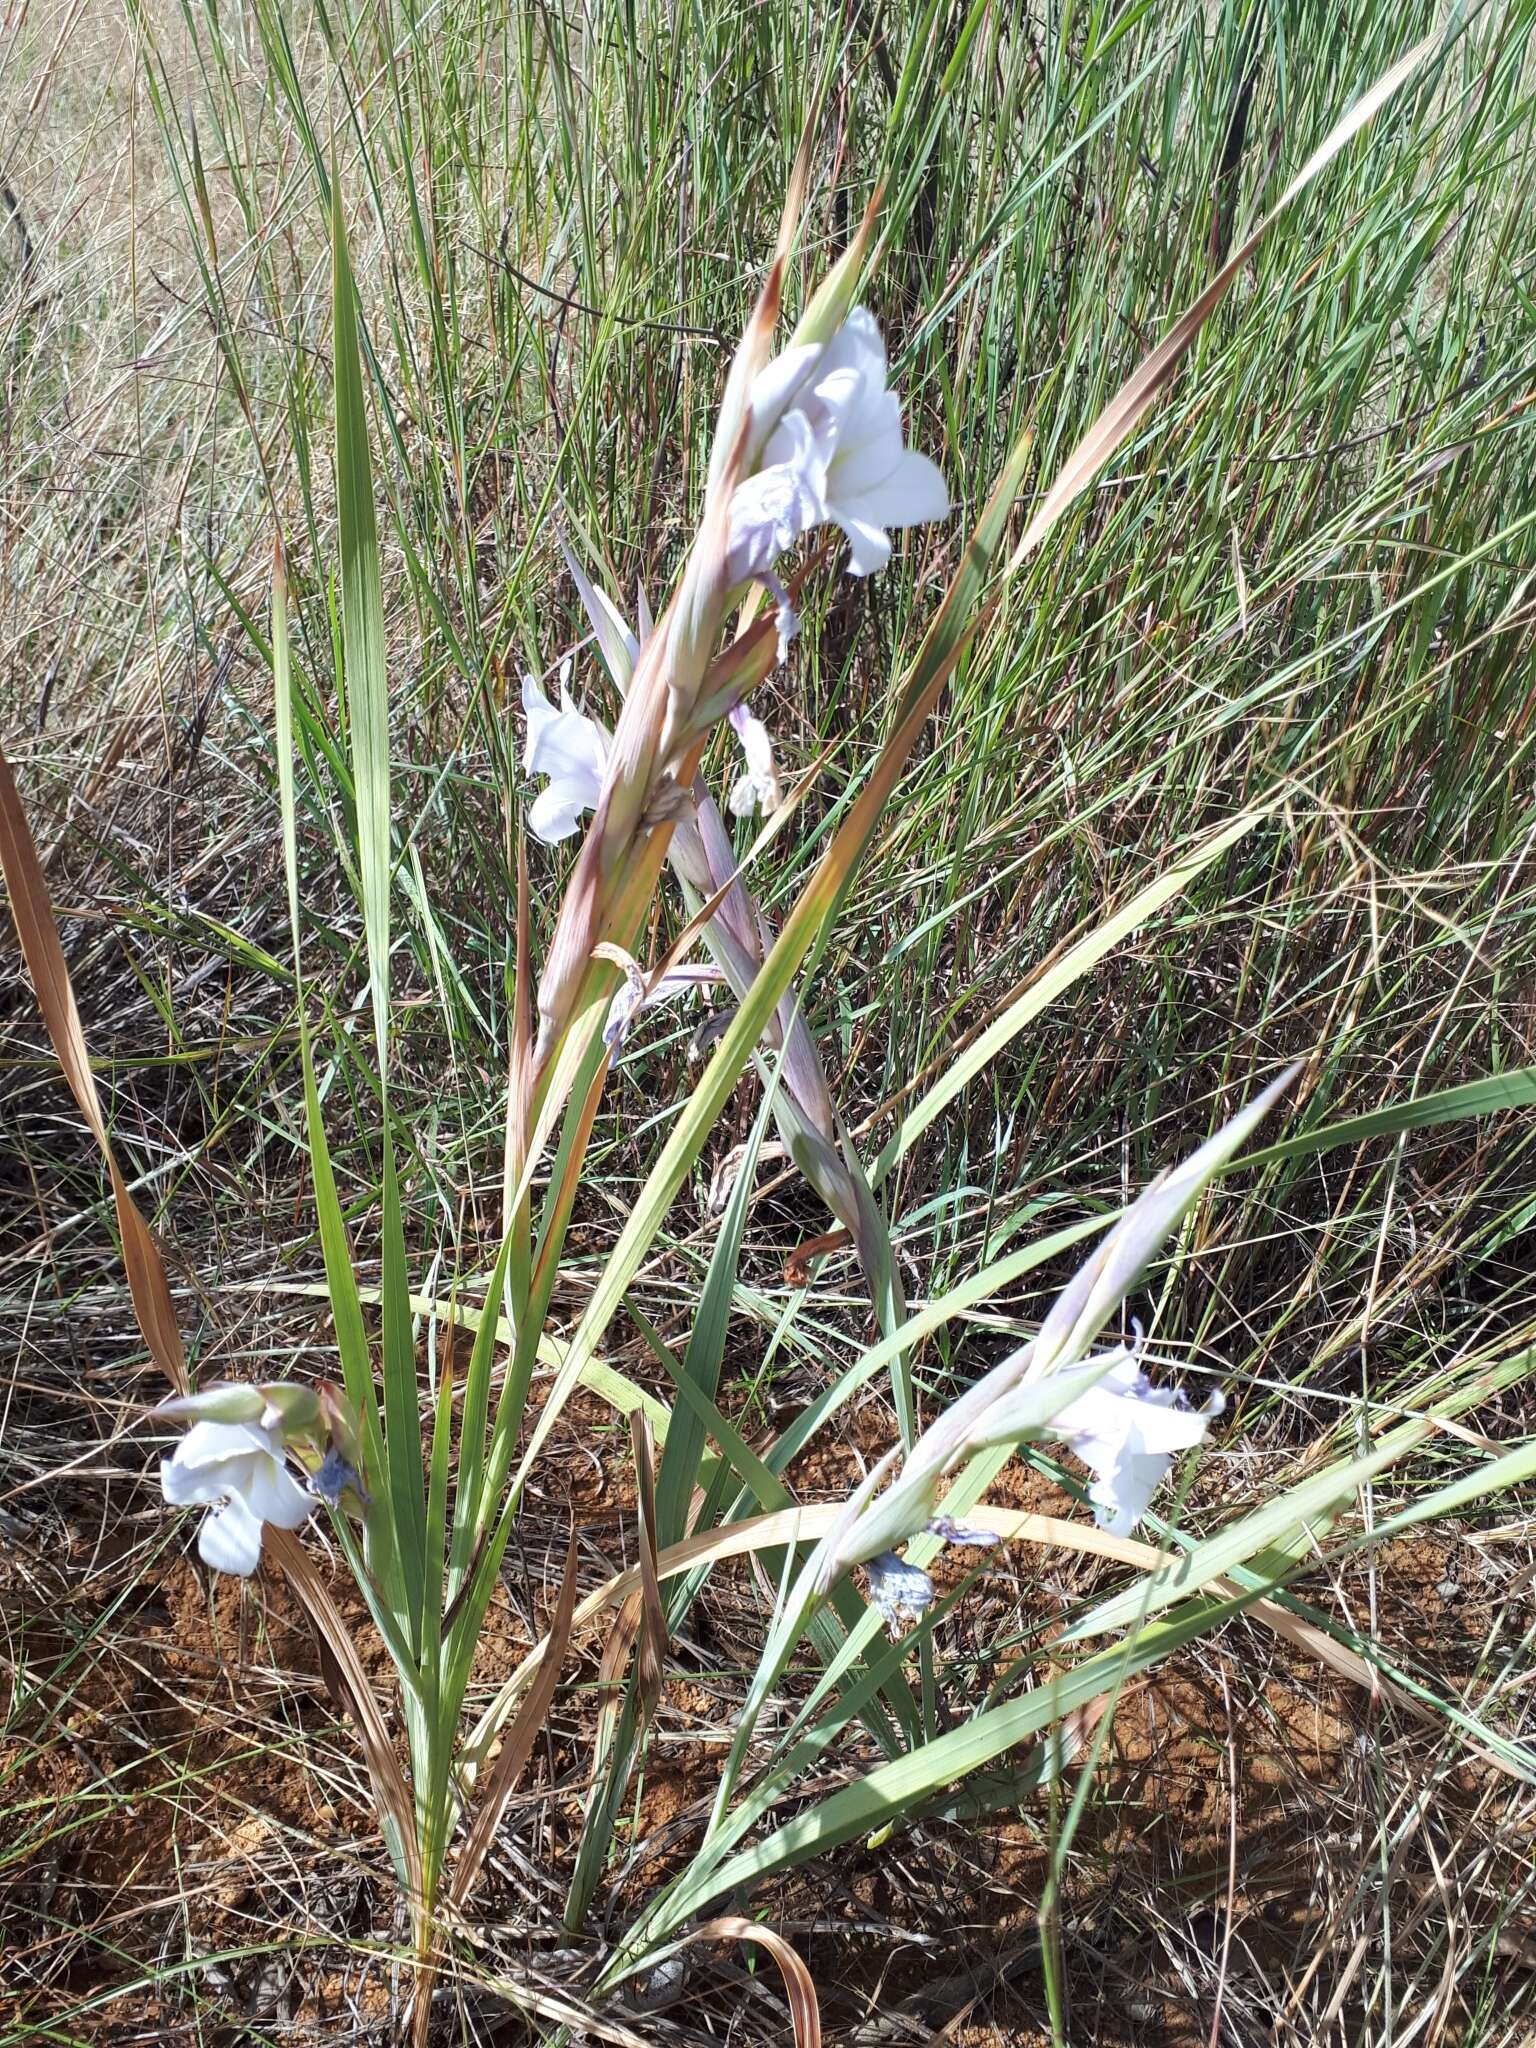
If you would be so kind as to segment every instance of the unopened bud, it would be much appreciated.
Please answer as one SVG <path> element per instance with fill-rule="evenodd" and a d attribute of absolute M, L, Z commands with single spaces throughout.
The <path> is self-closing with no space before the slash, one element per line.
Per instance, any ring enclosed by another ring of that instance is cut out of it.
<path fill-rule="evenodd" d="M 265 1426 L 278 1432 L 286 1442 L 314 1435 L 321 1422 L 321 1405 L 319 1397 L 313 1388 L 295 1383 L 268 1383 L 257 1389 L 265 1402 L 261 1418 Z"/>
<path fill-rule="evenodd" d="M 267 1405 L 266 1390 L 249 1384 L 231 1383 L 216 1383 L 193 1394 L 165 1400 L 150 1411 L 156 1418 L 187 1422 L 210 1421 L 227 1424 L 258 1423 L 263 1421 Z"/>

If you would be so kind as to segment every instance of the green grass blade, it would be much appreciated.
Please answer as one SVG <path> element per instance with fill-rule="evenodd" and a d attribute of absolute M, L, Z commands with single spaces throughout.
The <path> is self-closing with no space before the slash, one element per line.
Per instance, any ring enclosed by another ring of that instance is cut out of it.
<path fill-rule="evenodd" d="M 353 764 L 359 875 L 383 1119 L 381 1185 L 382 1366 L 388 1503 L 414 1640 L 420 1646 L 426 1597 L 423 1445 L 402 1216 L 388 1098 L 390 955 L 391 812 L 388 663 L 367 412 L 360 349 L 360 315 L 350 262 L 339 180 L 332 180 L 332 271 L 335 371 L 334 426 L 344 688 Z"/>
<path fill-rule="evenodd" d="M 1536 1065 L 1491 1075 L 1292 1136 L 1234 1160 L 1228 1172 L 1359 1143 L 1375 1138 L 1526 1107 L 1536 1101 Z"/>
<path fill-rule="evenodd" d="M 1251 830 L 1263 814 L 1253 813 L 1240 817 L 1206 839 L 1073 946 L 1056 963 L 1037 976 L 909 1109 L 876 1159 L 870 1176 L 877 1186 L 936 1118 L 1023 1030 L 1124 939 L 1185 890 L 1194 879 Z"/>
<path fill-rule="evenodd" d="M 756 1165 L 763 1137 L 773 1113 L 778 1077 L 768 1088 L 741 1157 L 737 1179 L 723 1216 L 698 1301 L 682 1363 L 683 1379 L 712 1406 L 715 1400 L 733 1302 L 743 1234 L 754 1193 Z M 705 1442 L 705 1420 L 697 1407 L 689 1403 L 678 1408 L 661 1457 L 656 1486 L 657 1543 L 663 1547 L 680 1540 L 686 1531 L 688 1511 Z"/>

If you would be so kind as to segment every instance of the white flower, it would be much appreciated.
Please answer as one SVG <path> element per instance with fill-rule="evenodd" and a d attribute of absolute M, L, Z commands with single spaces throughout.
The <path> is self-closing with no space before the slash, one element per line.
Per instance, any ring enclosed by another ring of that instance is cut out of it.
<path fill-rule="evenodd" d="M 887 361 L 883 340 L 873 316 L 863 308 L 855 309 L 823 354 L 795 399 L 828 455 L 824 487 L 826 516 L 842 528 L 850 543 L 850 572 L 861 577 L 886 566 L 891 552 L 885 529 L 947 517 L 951 506 L 943 476 L 931 460 L 904 445 L 899 399 L 886 385 Z M 790 450 L 782 422 L 764 448 L 765 465 L 781 461 Z"/>
<path fill-rule="evenodd" d="M 701 966 L 676 966 L 666 969 L 653 987 L 648 987 L 644 974 L 637 963 L 630 957 L 623 967 L 624 979 L 611 1001 L 602 1032 L 603 1041 L 610 1051 L 617 1051 L 623 1044 L 635 1020 L 641 1012 L 668 1002 L 693 989 L 717 985 L 721 978 L 718 969 Z"/>
<path fill-rule="evenodd" d="M 776 451 L 771 461 L 737 486 L 730 500 L 727 581 L 732 584 L 754 579 L 765 581 L 777 558 L 828 517 L 826 491 L 832 442 L 830 430 L 815 431 L 804 413 L 795 409 L 776 426 L 768 445 Z"/>
<path fill-rule="evenodd" d="M 1222 1396 L 1216 1392 L 1200 1410 L 1191 1408 L 1182 1390 L 1155 1388 L 1129 1354 L 1055 1417 L 1047 1433 L 1062 1440 L 1096 1475 L 1088 1494 L 1099 1525 L 1118 1535 L 1130 1535 L 1145 1513 L 1175 1454 L 1204 1441 L 1210 1420 L 1222 1410 Z"/>
<path fill-rule="evenodd" d="M 849 572 L 863 577 L 885 566 L 891 553 L 887 530 L 947 516 L 951 506 L 942 474 L 928 458 L 905 446 L 898 395 L 886 387 L 887 359 L 878 326 L 867 309 L 855 309 L 828 346 L 800 367 L 801 350 L 790 351 L 766 367 L 752 393 L 754 417 L 771 417 L 776 404 L 786 407 L 763 446 L 760 469 L 738 486 L 731 503 L 727 574 L 733 583 L 756 577 L 779 596 L 782 653 L 786 599 L 769 578 L 775 559 L 817 525 L 834 522 L 850 542 Z"/>
<path fill-rule="evenodd" d="M 770 735 L 765 724 L 750 713 L 744 701 L 728 712 L 728 721 L 740 741 L 745 765 L 728 794 L 728 807 L 733 816 L 745 817 L 760 809 L 770 811 L 778 806 L 780 791 Z"/>
<path fill-rule="evenodd" d="M 230 1423 L 202 1420 L 196 1422 L 161 1468 L 162 1491 L 167 1502 L 175 1506 L 203 1505 L 210 1508 L 199 1529 L 198 1550 L 205 1563 L 215 1570 L 246 1576 L 254 1572 L 260 1559 L 263 1523 L 290 1530 L 300 1527 L 317 1505 L 285 1467 L 278 1430 L 253 1422 Z"/>
<path fill-rule="evenodd" d="M 571 665 L 568 657 L 560 666 L 561 707 L 557 711 L 532 675 L 523 677 L 522 701 L 527 723 L 524 770 L 548 777 L 548 785 L 535 799 L 528 813 L 529 828 L 544 842 L 552 845 L 576 832 L 581 814 L 597 807 L 610 743 L 604 728 L 581 711 L 568 690 Z"/>

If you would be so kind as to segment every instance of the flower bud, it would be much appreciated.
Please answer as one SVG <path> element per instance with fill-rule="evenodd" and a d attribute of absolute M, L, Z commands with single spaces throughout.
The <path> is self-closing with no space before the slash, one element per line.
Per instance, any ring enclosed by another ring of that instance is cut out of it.
<path fill-rule="evenodd" d="M 267 1403 L 266 1390 L 250 1384 L 234 1383 L 216 1383 L 195 1393 L 166 1400 L 150 1411 L 154 1417 L 177 1421 L 194 1422 L 204 1420 L 226 1424 L 259 1423 L 263 1421 Z"/>
<path fill-rule="evenodd" d="M 265 1426 L 276 1431 L 287 1442 L 314 1435 L 321 1423 L 321 1401 L 313 1388 L 295 1383 L 267 1383 L 258 1389 L 265 1403 L 260 1419 Z"/>

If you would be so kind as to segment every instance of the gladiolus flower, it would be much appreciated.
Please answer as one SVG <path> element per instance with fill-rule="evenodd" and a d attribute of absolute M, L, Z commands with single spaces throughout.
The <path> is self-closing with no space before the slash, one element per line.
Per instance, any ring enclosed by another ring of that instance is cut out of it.
<path fill-rule="evenodd" d="M 1199 1409 L 1192 1408 L 1182 1390 L 1155 1388 L 1129 1354 L 1055 1417 L 1047 1433 L 1063 1441 L 1096 1475 L 1088 1494 L 1098 1525 L 1117 1535 L 1130 1535 L 1144 1515 L 1175 1454 L 1205 1441 L 1210 1420 L 1222 1411 L 1223 1397 L 1217 1392 Z"/>
<path fill-rule="evenodd" d="M 207 1505 L 198 1538 L 199 1555 L 213 1569 L 242 1576 L 253 1574 L 260 1559 L 264 1523 L 290 1530 L 300 1527 L 317 1505 L 287 1469 L 278 1430 L 256 1421 L 232 1423 L 200 1419 L 193 1425 L 172 1456 L 161 1463 L 161 1483 L 164 1497 L 172 1506 Z"/>
<path fill-rule="evenodd" d="M 608 756 L 610 738 L 601 725 L 581 711 L 569 691 L 570 662 L 567 657 L 560 667 L 560 709 L 553 707 L 535 677 L 524 675 L 521 699 L 528 726 L 523 766 L 528 773 L 548 777 L 548 785 L 535 799 L 528 812 L 528 827 L 545 843 L 554 844 L 578 831 L 580 815 L 597 807 Z"/>
<path fill-rule="evenodd" d="M 886 385 L 887 361 L 883 340 L 873 316 L 863 308 L 854 310 L 820 358 L 795 400 L 827 455 L 823 489 L 825 515 L 842 529 L 850 542 L 850 572 L 861 577 L 886 566 L 891 552 L 885 530 L 947 517 L 951 507 L 944 478 L 932 460 L 904 445 L 899 399 Z M 782 423 L 764 446 L 765 465 L 783 460 L 789 449 Z"/>
<path fill-rule="evenodd" d="M 733 583 L 755 578 L 779 598 L 782 657 L 787 600 L 771 576 L 777 557 L 819 524 L 836 523 L 850 541 L 849 572 L 863 577 L 885 566 L 891 554 L 887 530 L 948 516 L 951 505 L 943 476 L 931 459 L 905 446 L 898 396 L 887 387 L 887 358 L 878 326 L 867 309 L 855 309 L 833 340 L 802 367 L 790 360 L 807 352 L 791 350 L 765 368 L 752 395 L 754 416 L 771 417 L 775 405 L 785 407 L 763 446 L 760 468 L 738 486 L 731 503 L 726 576 Z"/>
<path fill-rule="evenodd" d="M 770 735 L 765 725 L 742 702 L 729 711 L 728 720 L 740 743 L 745 765 L 732 787 L 727 800 L 731 815 L 745 817 L 760 809 L 771 811 L 778 805 L 780 791 Z"/>

